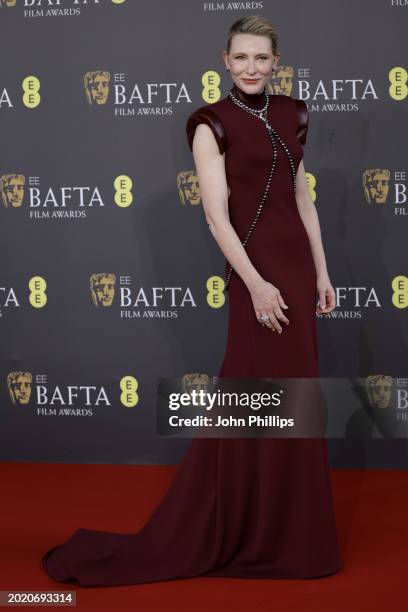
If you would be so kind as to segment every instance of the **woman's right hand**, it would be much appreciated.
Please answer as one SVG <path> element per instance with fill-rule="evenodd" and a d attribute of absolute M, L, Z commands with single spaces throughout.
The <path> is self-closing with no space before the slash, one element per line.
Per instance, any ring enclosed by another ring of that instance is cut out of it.
<path fill-rule="evenodd" d="M 254 309 L 258 322 L 262 314 L 268 315 L 269 319 L 264 322 L 264 325 L 275 331 L 276 329 L 280 334 L 282 331 L 282 327 L 278 321 L 281 321 L 288 325 L 289 321 L 282 311 L 282 308 L 288 308 L 283 299 L 278 288 L 271 283 L 264 280 L 249 292 L 250 293 Z"/>

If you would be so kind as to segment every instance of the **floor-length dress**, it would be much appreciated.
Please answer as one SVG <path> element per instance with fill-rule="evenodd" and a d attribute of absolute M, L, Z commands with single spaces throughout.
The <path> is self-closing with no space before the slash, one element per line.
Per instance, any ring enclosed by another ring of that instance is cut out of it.
<path fill-rule="evenodd" d="M 80 528 L 64 543 L 49 550 L 42 559 L 44 570 L 57 581 L 78 583 L 85 587 L 125 585 L 199 576 L 216 576 L 278 578 L 311 578 L 332 574 L 342 567 L 336 529 L 326 438 L 193 438 L 174 479 L 159 505 L 139 532 L 125 534 Z M 267 200 L 246 248 L 251 261 L 263 277 L 279 288 L 288 308 L 285 312 L 290 322 L 280 334 L 261 325 L 256 319 L 249 292 L 237 273 L 232 274 L 228 294 L 229 317 L 226 350 L 219 377 L 319 377 L 316 313 L 316 274 L 308 237 L 298 211 L 292 184 L 290 164 L 282 146 L 278 144 L 278 159 Z M 195 127 L 201 122 L 209 125 L 225 158 L 226 177 L 230 189 L 229 208 L 231 221 L 242 241 L 251 223 L 264 190 L 272 158 L 272 147 L 264 125 L 259 119 L 236 105 L 227 96 L 214 103 L 200 108 L 191 114 L 187 123 L 188 141 L 191 149 Z M 308 127 L 308 109 L 304 102 L 285 95 L 271 95 L 267 118 L 291 152 L 296 168 L 301 160 Z M 235 95 L 255 109 L 264 105 L 264 94 L 247 94 L 234 84 Z"/>

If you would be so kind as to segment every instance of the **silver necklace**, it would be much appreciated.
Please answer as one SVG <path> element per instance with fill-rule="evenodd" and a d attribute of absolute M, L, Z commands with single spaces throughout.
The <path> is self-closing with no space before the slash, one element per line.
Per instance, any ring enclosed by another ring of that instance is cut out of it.
<path fill-rule="evenodd" d="M 266 100 L 262 109 L 255 109 L 248 106 L 235 96 L 232 89 L 230 89 L 228 96 L 234 104 L 263 121 L 267 130 L 268 135 L 271 141 L 273 150 L 273 156 L 272 163 L 265 188 L 259 205 L 257 211 L 246 236 L 242 243 L 244 247 L 252 233 L 266 200 L 269 190 L 270 185 L 277 161 L 277 149 L 276 140 L 282 146 L 289 160 L 292 177 L 292 186 L 294 193 L 296 190 L 296 175 L 295 166 L 290 152 L 284 141 L 280 137 L 268 120 L 268 110 L 270 97 L 265 88 L 264 92 Z M 227 291 L 233 270 L 232 266 L 229 266 L 229 271 L 226 279 L 225 288 Z"/>

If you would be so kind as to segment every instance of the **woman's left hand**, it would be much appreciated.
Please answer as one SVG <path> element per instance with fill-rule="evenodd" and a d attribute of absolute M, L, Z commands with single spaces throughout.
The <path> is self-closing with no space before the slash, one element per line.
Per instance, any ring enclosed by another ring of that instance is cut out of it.
<path fill-rule="evenodd" d="M 333 287 L 327 274 L 317 278 L 317 289 L 319 296 L 319 301 L 316 307 L 316 313 L 324 315 L 332 311 L 336 306 L 336 298 L 335 291 Z"/>

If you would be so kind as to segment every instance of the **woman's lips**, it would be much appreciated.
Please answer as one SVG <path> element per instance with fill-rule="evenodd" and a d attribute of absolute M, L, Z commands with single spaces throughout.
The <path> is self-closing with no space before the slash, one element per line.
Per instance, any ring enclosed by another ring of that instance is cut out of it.
<path fill-rule="evenodd" d="M 259 81 L 259 79 L 248 79 L 242 78 L 243 81 L 247 83 L 255 83 Z"/>

